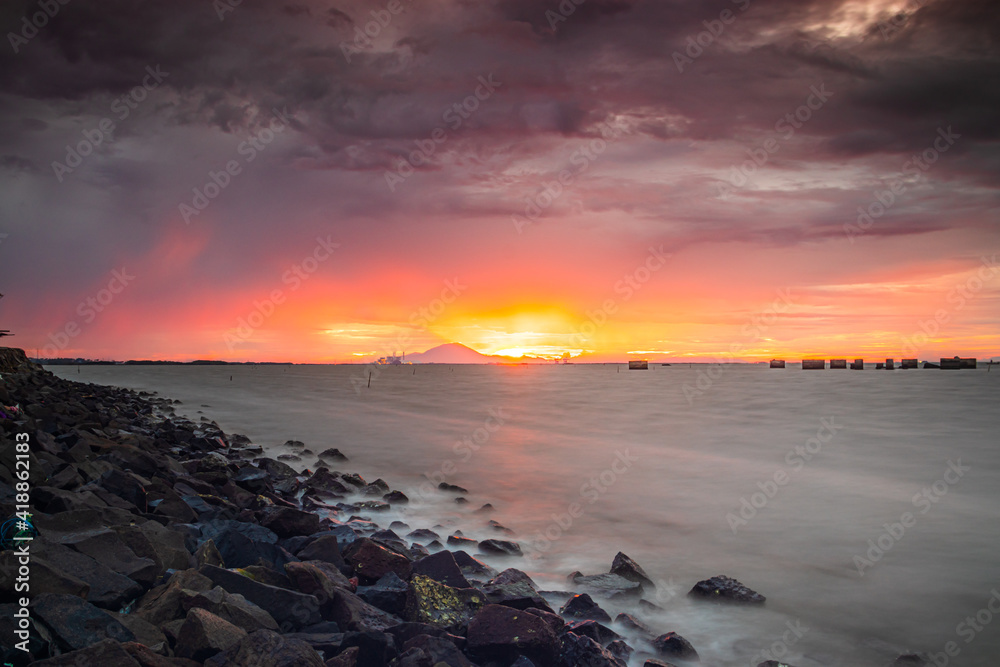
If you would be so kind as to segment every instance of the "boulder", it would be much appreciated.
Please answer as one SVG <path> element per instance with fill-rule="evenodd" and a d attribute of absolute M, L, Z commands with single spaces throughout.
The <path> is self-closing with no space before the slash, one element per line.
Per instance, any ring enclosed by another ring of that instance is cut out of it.
<path fill-rule="evenodd" d="M 198 661 L 203 661 L 238 643 L 247 636 L 246 631 L 204 609 L 195 607 L 189 610 L 179 633 L 175 652 L 177 656 Z"/>
<path fill-rule="evenodd" d="M 560 638 L 560 651 L 558 660 L 555 664 L 559 667 L 578 667 L 584 665 L 588 667 L 626 667 L 626 662 L 617 657 L 602 647 L 591 638 L 577 635 L 571 632 L 566 632 Z"/>
<path fill-rule="evenodd" d="M 135 507 L 144 514 L 147 510 L 147 503 L 145 487 L 149 482 L 134 474 L 113 468 L 102 474 L 99 480 L 100 485 L 106 490 Z"/>
<path fill-rule="evenodd" d="M 167 639 L 160 629 L 135 614 L 114 612 L 107 610 L 101 610 L 107 615 L 127 628 L 135 637 L 134 641 L 149 648 L 158 653 L 167 653 Z"/>
<path fill-rule="evenodd" d="M 317 652 L 305 642 L 295 639 L 287 639 L 270 630 L 258 630 L 248 635 L 226 650 L 205 661 L 205 667 L 324 667 L 324 661 Z"/>
<path fill-rule="evenodd" d="M 181 590 L 181 606 L 186 612 L 194 608 L 202 608 L 249 633 L 261 629 L 278 630 L 278 625 L 271 615 L 255 604 L 248 601 L 241 595 L 230 593 L 221 587 L 217 586 L 209 591 L 199 591 Z"/>
<path fill-rule="evenodd" d="M 288 507 L 276 507 L 266 511 L 260 524 L 273 531 L 280 537 L 285 538 L 301 535 L 310 535 L 319 531 L 320 518 L 315 514 Z"/>
<path fill-rule="evenodd" d="M 406 604 L 409 588 L 407 583 L 401 579 L 393 572 L 388 572 L 374 584 L 370 586 L 358 587 L 356 594 L 364 601 L 390 614 L 401 615 L 404 611 Z"/>
<path fill-rule="evenodd" d="M 592 620 L 581 620 L 567 623 L 566 628 L 569 631 L 581 636 L 589 637 L 601 645 L 606 646 L 614 641 L 622 639 L 622 637 L 604 625 Z"/>
<path fill-rule="evenodd" d="M 337 448 L 329 448 L 318 454 L 319 458 L 326 460 L 340 462 L 347 462 L 348 458 Z"/>
<path fill-rule="evenodd" d="M 336 535 L 328 534 L 319 537 L 309 543 L 296 554 L 296 557 L 304 561 L 314 561 L 316 560 L 331 563 L 343 572 L 348 567 L 343 557 L 339 544 L 339 540 Z"/>
<path fill-rule="evenodd" d="M 373 583 L 389 572 L 393 572 L 403 580 L 410 580 L 412 568 L 408 559 L 392 551 L 368 538 L 359 538 L 344 551 L 345 560 L 353 569 L 356 574 L 361 580 Z"/>
<path fill-rule="evenodd" d="M 740 604 L 762 604 L 767 600 L 764 596 L 750 589 L 737 580 L 720 575 L 699 582 L 692 588 L 688 595 L 697 599 L 705 599 L 720 602 Z"/>
<path fill-rule="evenodd" d="M 35 538 L 32 542 L 32 556 L 33 560 L 37 557 L 47 562 L 52 569 L 72 576 L 86 583 L 89 587 L 86 600 L 99 607 L 117 610 L 127 601 L 133 599 L 142 593 L 143 587 L 133 580 L 114 571 L 102 563 L 67 546 L 51 542 L 44 535 Z"/>
<path fill-rule="evenodd" d="M 512 541 L 492 539 L 489 539 L 479 542 L 479 548 L 482 552 L 493 555 L 510 556 L 520 557 L 524 555 L 518 543 Z"/>
<path fill-rule="evenodd" d="M 471 582 L 472 579 L 485 581 L 497 576 L 497 571 L 492 568 L 481 561 L 471 556 L 463 550 L 453 552 L 453 555 L 462 572 Z"/>
<path fill-rule="evenodd" d="M 225 568 L 225 564 L 224 560 L 212 539 L 209 539 L 200 545 L 194 555 L 197 566 L 209 564 Z"/>
<path fill-rule="evenodd" d="M 183 615 L 186 611 L 183 606 L 184 593 L 210 590 L 213 585 L 209 579 L 200 574 L 197 570 L 191 569 L 174 573 L 167 582 L 148 591 L 136 604 L 134 614 L 155 626 L 160 626 Z"/>
<path fill-rule="evenodd" d="M 628 663 L 635 649 L 628 644 L 623 640 L 619 639 L 611 642 L 605 647 L 608 652 L 623 662 Z"/>
<path fill-rule="evenodd" d="M 282 626 L 287 623 L 291 627 L 296 628 L 320 622 L 319 601 L 313 596 L 257 582 L 237 572 L 210 565 L 205 565 L 198 569 L 200 573 L 229 592 L 238 594 L 267 612 Z"/>
<path fill-rule="evenodd" d="M 659 636 L 653 640 L 652 644 L 657 653 L 664 657 L 686 661 L 695 662 L 700 662 L 700 657 L 697 652 L 689 641 L 683 637 L 673 632 L 669 632 Z"/>
<path fill-rule="evenodd" d="M 100 609 L 79 597 L 72 595 L 45 593 L 34 597 L 31 602 L 32 613 L 49 627 L 61 645 L 70 650 L 82 649 L 104 639 L 112 639 L 116 641 L 130 641 L 135 639 L 134 634 L 123 625 Z"/>
<path fill-rule="evenodd" d="M 405 617 L 411 621 L 425 623 L 453 632 L 460 632 L 486 603 L 486 599 L 480 591 L 470 588 L 464 589 L 449 587 L 422 575 L 415 575 L 411 581 L 411 594 L 408 599 Z"/>
<path fill-rule="evenodd" d="M 554 663 L 560 652 L 560 641 L 547 623 L 537 616 L 500 605 L 491 604 L 483 607 L 468 624 L 467 639 L 467 650 L 469 655 L 480 662 L 490 662 L 509 663 L 522 654 L 538 664 L 546 665 Z"/>
<path fill-rule="evenodd" d="M 160 570 L 156 562 L 151 559 L 138 557 L 123 541 L 117 532 L 109 528 L 89 530 L 62 536 L 60 543 L 92 558 L 113 571 L 128 577 L 147 588 L 155 582 Z"/>
<path fill-rule="evenodd" d="M 412 564 L 412 573 L 422 575 L 449 586 L 457 588 L 469 588 L 470 584 L 462 572 L 452 552 L 446 550 L 425 557 Z"/>
<path fill-rule="evenodd" d="M 635 561 L 622 552 L 618 552 L 613 560 L 610 572 L 630 581 L 636 582 L 651 590 L 655 590 L 655 583 Z"/>
<path fill-rule="evenodd" d="M 401 624 L 401 619 L 369 604 L 356 595 L 347 590 L 336 590 L 324 611 L 328 619 L 335 622 L 342 629 L 361 632 L 372 631 L 381 632 Z"/>
<path fill-rule="evenodd" d="M 475 667 L 450 639 L 438 636 L 425 635 L 413 636 L 402 648 L 402 652 L 393 664 L 397 667 L 437 667 L 441 666 L 454 667 Z"/>
<path fill-rule="evenodd" d="M 560 610 L 560 614 L 564 616 L 578 619 L 610 622 L 611 618 L 587 593 L 575 595 L 566 602 Z"/>

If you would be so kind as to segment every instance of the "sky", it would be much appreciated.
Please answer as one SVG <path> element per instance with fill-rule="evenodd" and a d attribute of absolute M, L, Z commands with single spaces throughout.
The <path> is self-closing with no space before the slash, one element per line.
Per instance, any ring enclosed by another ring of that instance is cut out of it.
<path fill-rule="evenodd" d="M 1000 15 L 993 0 L 610 0 L 142 1 L 4 1 L 0 18 L 0 293 L 0 325 L 17 333 L 5 341 L 46 357 L 197 359 L 355 363 L 458 341 L 485 354 L 569 356 L 579 360 L 765 360 L 772 357 L 1000 357 L 1000 124 Z"/>

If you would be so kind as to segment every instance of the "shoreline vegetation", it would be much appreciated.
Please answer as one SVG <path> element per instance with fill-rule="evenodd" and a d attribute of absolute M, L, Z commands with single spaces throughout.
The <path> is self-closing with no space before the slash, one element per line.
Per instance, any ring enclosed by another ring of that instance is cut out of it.
<path fill-rule="evenodd" d="M 571 667 L 680 666 L 700 662 L 698 650 L 684 637 L 649 620 L 659 610 L 657 585 L 638 563 L 619 551 L 607 573 L 568 575 L 564 591 L 541 591 L 527 573 L 517 534 L 490 518 L 491 505 L 473 511 L 498 537 L 476 541 L 439 525 L 412 525 L 383 519 L 385 509 L 408 504 L 407 496 L 380 479 L 369 482 L 347 469 L 348 457 L 332 448 L 319 455 L 324 466 L 299 473 L 244 436 L 224 433 L 213 421 L 196 423 L 175 414 L 177 402 L 145 392 L 62 380 L 29 360 L 21 350 L 0 347 L 0 510 L 6 520 L 27 497 L 36 536 L 0 553 L 0 650 L 5 664 L 86 667 L 242 666 L 251 667 Z M 763 605 L 766 598 L 733 578 L 718 576 L 696 583 L 687 594 L 705 604 Z M 780 667 L 782 655 L 762 650 L 740 662 L 761 667 Z M 467 491 L 442 482 L 436 492 L 454 497 Z M 921 664 L 918 656 L 899 656 L 895 665 Z M 13 462 L 26 449 L 24 476 Z"/>

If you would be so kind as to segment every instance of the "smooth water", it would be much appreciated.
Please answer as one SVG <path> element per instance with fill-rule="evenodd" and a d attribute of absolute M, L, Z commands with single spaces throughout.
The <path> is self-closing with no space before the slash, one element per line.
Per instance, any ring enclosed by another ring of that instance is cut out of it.
<path fill-rule="evenodd" d="M 565 574 L 606 572 L 619 549 L 636 559 L 660 585 L 649 597 L 666 611 L 645 617 L 657 632 L 675 631 L 690 639 L 707 665 L 754 665 L 773 656 L 798 667 L 841 665 L 884 666 L 903 650 L 935 652 L 941 665 L 994 665 L 1000 663 L 1000 623 L 987 605 L 1000 586 L 1000 440 L 997 427 L 1000 372 L 920 370 L 885 372 L 773 370 L 758 366 L 726 366 L 708 375 L 709 366 L 652 366 L 644 373 L 609 364 L 550 366 L 409 366 L 380 368 L 366 388 L 369 368 L 358 366 L 113 366 L 49 367 L 63 378 L 155 391 L 184 402 L 177 409 L 195 419 L 207 416 L 228 432 L 245 433 L 276 456 L 287 439 L 303 440 L 315 453 L 336 446 L 351 458 L 341 469 L 383 479 L 415 500 L 397 514 L 415 528 L 444 523 L 477 538 L 498 537 L 484 526 L 490 517 L 515 530 L 529 557 L 516 563 L 549 588 L 565 588 Z M 694 582 L 719 574 L 733 576 L 769 598 L 762 608 L 715 606 L 684 597 Z M 468 488 L 468 505 L 457 505 L 451 495 L 427 491 L 426 475 Z M 498 510 L 489 517 L 472 512 L 488 501 Z"/>

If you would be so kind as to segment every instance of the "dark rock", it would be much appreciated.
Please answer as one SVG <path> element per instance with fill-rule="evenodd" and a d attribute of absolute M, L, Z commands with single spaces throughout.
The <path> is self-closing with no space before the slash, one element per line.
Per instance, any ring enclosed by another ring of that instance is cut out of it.
<path fill-rule="evenodd" d="M 471 556 L 463 550 L 452 552 L 452 554 L 463 573 L 470 581 L 474 579 L 479 580 L 488 580 L 496 576 L 498 572 L 481 561 Z"/>
<path fill-rule="evenodd" d="M 468 490 L 460 486 L 450 484 L 445 482 L 440 482 L 437 489 L 444 491 L 464 494 L 468 494 L 470 492 Z"/>
<path fill-rule="evenodd" d="M 403 651 L 397 660 L 393 663 L 395 667 L 474 667 L 473 663 L 471 663 L 453 642 L 445 637 L 423 634 L 411 638 L 403 647 Z"/>
<path fill-rule="evenodd" d="M 208 591 L 199 591 L 181 590 L 181 605 L 184 610 L 188 611 L 193 608 L 202 608 L 247 632 L 251 632 L 261 629 L 277 630 L 279 626 L 272 616 L 258 606 L 248 601 L 240 595 L 230 593 L 218 586 Z"/>
<path fill-rule="evenodd" d="M 231 481 L 246 490 L 255 494 L 260 494 L 267 491 L 273 491 L 273 487 L 269 476 L 266 470 L 252 465 L 247 465 L 243 467 L 232 476 Z"/>
<path fill-rule="evenodd" d="M 374 584 L 370 586 L 358 587 L 356 594 L 367 603 L 391 614 L 402 615 L 405 609 L 409 587 L 406 582 L 401 579 L 393 572 L 388 572 Z"/>
<path fill-rule="evenodd" d="M 107 615 L 127 628 L 135 637 L 134 641 L 146 646 L 160 653 L 167 653 L 167 639 L 160 629 L 135 614 L 129 613 L 119 613 L 108 610 L 101 610 Z"/>
<path fill-rule="evenodd" d="M 720 575 L 698 582 L 691 590 L 688 595 L 695 598 L 724 602 L 728 602 L 740 604 L 762 604 L 767 600 L 764 596 L 748 588 L 735 579 Z"/>
<path fill-rule="evenodd" d="M 100 665 L 104 667 L 141 667 L 139 663 L 127 653 L 119 641 L 112 639 L 104 639 L 82 649 L 69 652 L 50 658 L 31 663 L 33 667 L 83 667 L 91 665 Z"/>
<path fill-rule="evenodd" d="M 49 593 L 74 595 L 86 599 L 91 585 L 52 565 L 42 558 L 33 555 L 30 562 L 31 572 L 30 589 L 32 594 Z M 10 592 L 15 590 L 16 583 L 15 579 L 18 569 L 18 556 L 12 551 L 6 551 L 0 554 L 0 591 Z"/>
<path fill-rule="evenodd" d="M 521 654 L 539 664 L 546 665 L 554 663 L 560 651 L 560 644 L 556 635 L 545 621 L 535 615 L 498 605 L 491 604 L 482 608 L 469 623 L 467 635 L 469 655 L 480 662 L 511 662 Z"/>
<path fill-rule="evenodd" d="M 153 588 L 144 595 L 136 604 L 134 614 L 155 626 L 160 626 L 167 622 L 182 616 L 186 611 L 183 606 L 184 591 L 193 592 L 206 591 L 212 589 L 212 582 L 194 569 L 190 569 L 174 573 L 166 583 Z"/>
<path fill-rule="evenodd" d="M 348 567 L 341 552 L 340 541 L 336 535 L 327 534 L 317 538 L 299 551 L 296 556 L 304 561 L 310 561 L 317 560 L 327 562 L 337 567 L 340 571 L 344 572 Z"/>
<path fill-rule="evenodd" d="M 610 622 L 611 618 L 588 594 L 584 593 L 573 596 L 560 610 L 560 614 L 573 618 L 588 620 L 593 620 L 606 622 Z"/>
<path fill-rule="evenodd" d="M 524 611 L 537 616 L 547 623 L 557 635 L 562 633 L 566 625 L 566 621 L 562 617 L 555 613 L 544 609 L 536 608 L 529 608 Z"/>
<path fill-rule="evenodd" d="M 325 667 L 359 667 L 358 659 L 360 652 L 360 647 L 352 647 L 343 651 L 332 658 L 328 659 L 325 664 Z"/>
<path fill-rule="evenodd" d="M 464 637 L 451 634 L 439 627 L 424 623 L 412 622 L 404 622 L 386 629 L 386 632 L 394 637 L 396 645 L 400 647 L 404 646 L 412 639 L 420 635 L 425 635 L 444 638 L 453 643 L 462 650 L 466 645 L 466 641 Z"/>
<path fill-rule="evenodd" d="M 255 534 L 245 532 L 235 528 L 230 528 L 212 537 L 221 556 L 226 565 L 231 568 L 238 568 L 261 564 L 274 568 L 281 568 L 287 563 L 296 560 L 293 556 L 275 543 L 277 537 L 270 541 L 259 540 L 249 536 Z M 268 531 L 273 536 L 274 532 Z"/>
<path fill-rule="evenodd" d="M 606 646 L 606 650 L 624 663 L 628 663 L 635 649 L 622 640 L 616 640 L 611 642 Z"/>
<path fill-rule="evenodd" d="M 109 528 L 95 529 L 63 536 L 59 539 L 62 544 L 90 557 L 113 571 L 126 576 L 148 588 L 155 582 L 159 569 L 153 560 L 146 558 L 139 558 L 131 549 L 127 547 L 117 533 Z"/>
<path fill-rule="evenodd" d="M 450 587 L 422 575 L 414 575 L 411 581 L 411 594 L 408 600 L 405 618 L 411 621 L 430 624 L 452 632 L 460 632 L 472 618 L 487 603 L 484 595 L 478 590 L 471 588 L 463 589 Z"/>
<path fill-rule="evenodd" d="M 285 507 L 276 507 L 265 512 L 261 525 L 271 530 L 280 537 L 286 538 L 301 535 L 310 535 L 319 531 L 319 525 L 320 521 L 317 515 L 297 509 Z"/>
<path fill-rule="evenodd" d="M 205 662 L 205 667 L 324 667 L 324 662 L 318 653 L 305 642 L 297 639 L 286 639 L 271 630 L 258 630 L 248 635 L 227 650 L 216 655 Z"/>
<path fill-rule="evenodd" d="M 618 552 L 613 561 L 610 572 L 630 581 L 639 583 L 651 590 L 655 590 L 655 584 L 652 580 L 636 562 L 624 553 Z"/>
<path fill-rule="evenodd" d="M 593 620 L 585 620 L 583 621 L 576 621 L 567 623 L 566 628 L 569 631 L 581 636 L 589 637 L 605 647 L 612 642 L 621 639 L 621 636 L 616 633 L 609 628 Z"/>
<path fill-rule="evenodd" d="M 286 623 L 295 628 L 313 624 L 320 621 L 319 602 L 314 596 L 256 582 L 242 574 L 210 565 L 205 565 L 199 568 L 199 572 L 229 592 L 241 595 L 267 612 L 282 626 Z"/>
<path fill-rule="evenodd" d="M 355 473 L 351 473 L 349 474 L 342 474 L 341 479 L 345 482 L 353 486 L 358 488 L 362 488 L 367 485 L 367 482 L 359 475 Z"/>
<path fill-rule="evenodd" d="M 493 505 L 489 503 L 487 503 L 483 505 L 474 513 L 481 514 L 489 513 L 495 511 L 495 509 Z"/>
<path fill-rule="evenodd" d="M 417 529 L 405 535 L 412 540 L 428 541 L 440 539 L 440 535 L 433 531 L 428 529 Z"/>
<path fill-rule="evenodd" d="M 469 588 L 471 585 L 462 572 L 451 551 L 442 551 L 435 554 L 427 556 L 412 564 L 412 573 L 422 575 L 449 586 L 457 588 Z"/>
<path fill-rule="evenodd" d="M 339 478 L 324 467 L 319 467 L 310 477 L 305 484 L 306 488 L 340 497 L 350 492 L 347 486 L 342 483 Z"/>
<path fill-rule="evenodd" d="M 383 496 L 383 500 L 391 504 L 405 504 L 409 503 L 409 498 L 402 492 L 397 490 L 393 490 Z"/>
<path fill-rule="evenodd" d="M 175 652 L 178 656 L 198 661 L 203 661 L 235 645 L 248 635 L 244 630 L 202 608 L 191 608 L 188 613 L 179 633 Z"/>
<path fill-rule="evenodd" d="M 339 627 L 347 631 L 374 631 L 381 632 L 400 624 L 400 619 L 369 604 L 350 591 L 337 589 L 333 592 L 332 597 L 326 607 L 327 618 L 337 623 Z"/>
<path fill-rule="evenodd" d="M 336 448 L 328 448 L 319 454 L 319 458 L 333 461 L 344 462 L 348 461 L 348 458 Z"/>
<path fill-rule="evenodd" d="M 674 659 L 696 662 L 700 662 L 700 657 L 690 642 L 683 637 L 673 632 L 670 632 L 655 638 L 652 643 L 654 648 L 659 655 L 669 658 Z"/>
<path fill-rule="evenodd" d="M 652 630 L 644 623 L 632 615 L 625 613 L 619 613 L 615 619 L 615 623 L 621 625 L 629 630 L 637 633 L 647 639 L 651 641 L 655 636 Z"/>
<path fill-rule="evenodd" d="M 116 469 L 111 469 L 102 474 L 100 478 L 100 484 L 103 488 L 134 506 L 141 512 L 147 512 L 145 482 L 133 474 Z"/>
<path fill-rule="evenodd" d="M 266 471 L 271 479 L 276 482 L 288 479 L 295 478 L 298 474 L 293 468 L 279 461 L 266 457 L 262 457 L 254 460 L 258 467 Z"/>
<path fill-rule="evenodd" d="M 369 583 L 373 583 L 389 572 L 393 572 L 405 581 L 410 579 L 412 569 L 408 559 L 392 551 L 368 538 L 359 538 L 344 551 L 345 562 L 352 567 L 359 578 Z"/>
<path fill-rule="evenodd" d="M 263 565 L 252 565 L 242 568 L 238 568 L 240 573 L 256 582 L 290 590 L 295 589 L 291 581 L 286 575 Z"/>
<path fill-rule="evenodd" d="M 473 539 L 465 537 L 456 533 L 457 534 L 450 535 L 447 539 L 447 543 L 451 545 L 463 547 L 473 548 L 477 546 L 478 542 Z"/>
<path fill-rule="evenodd" d="M 359 648 L 357 659 L 359 665 L 375 667 L 385 667 L 395 656 L 397 652 L 394 640 L 392 636 L 380 631 L 370 631 L 358 632 L 345 632 L 341 644 L 341 649 Z"/>
<path fill-rule="evenodd" d="M 560 639 L 560 651 L 559 658 L 557 663 L 558 667 L 579 667 L 583 666 L 592 667 L 626 667 L 626 663 L 603 648 L 591 638 L 577 635 L 571 632 L 565 632 Z"/>
<path fill-rule="evenodd" d="M 678 667 L 672 663 L 650 658 L 645 661 L 643 667 Z"/>
<path fill-rule="evenodd" d="M 45 593 L 37 596 L 31 601 L 32 614 L 44 621 L 64 648 L 71 650 L 82 649 L 104 639 L 112 639 L 118 641 L 131 641 L 135 639 L 134 634 L 119 622 L 100 609 L 77 596 Z"/>
<path fill-rule="evenodd" d="M 33 560 L 36 556 L 46 561 L 51 568 L 64 573 L 70 573 L 74 577 L 87 583 L 89 587 L 86 600 L 99 607 L 118 610 L 126 601 L 133 599 L 142 593 L 142 586 L 131 579 L 114 571 L 92 558 L 60 544 L 52 543 L 43 535 L 32 540 L 32 552 Z"/>
<path fill-rule="evenodd" d="M 213 540 L 209 539 L 198 548 L 195 554 L 195 559 L 198 566 L 209 564 L 225 568 L 225 563 Z"/>
<path fill-rule="evenodd" d="M 496 555 L 515 556 L 519 557 L 523 556 L 522 550 L 516 542 L 503 540 L 487 539 L 479 543 L 479 549 L 485 553 Z"/>
<path fill-rule="evenodd" d="M 515 535 L 515 531 L 512 530 L 504 526 L 498 522 L 494 520 L 490 520 L 488 524 L 494 531 L 500 532 L 506 535 Z"/>

